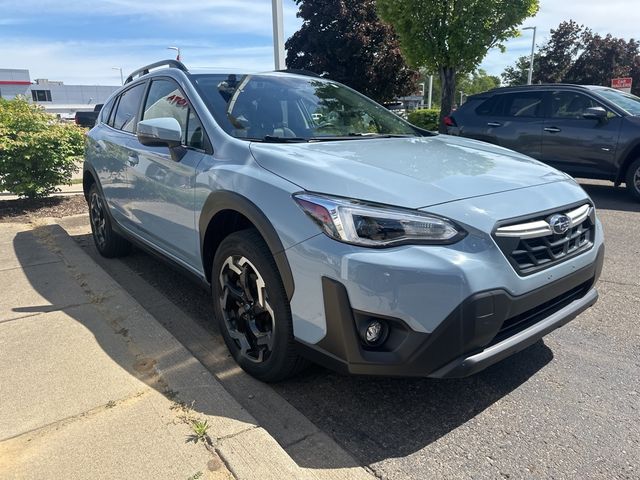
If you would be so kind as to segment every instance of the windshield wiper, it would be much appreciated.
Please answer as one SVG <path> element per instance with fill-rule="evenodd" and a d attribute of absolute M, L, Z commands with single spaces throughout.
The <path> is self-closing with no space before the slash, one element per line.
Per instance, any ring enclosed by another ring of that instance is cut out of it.
<path fill-rule="evenodd" d="M 416 136 L 409 134 L 386 134 L 363 132 L 350 132 L 347 136 L 359 137 L 382 138 L 406 138 Z"/>
<path fill-rule="evenodd" d="M 305 143 L 310 141 L 309 139 L 301 137 L 284 137 L 268 135 L 265 135 L 261 140 L 268 143 Z"/>

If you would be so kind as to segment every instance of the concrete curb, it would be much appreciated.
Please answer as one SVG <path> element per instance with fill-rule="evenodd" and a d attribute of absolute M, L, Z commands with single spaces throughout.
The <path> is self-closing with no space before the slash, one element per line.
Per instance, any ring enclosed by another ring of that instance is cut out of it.
<path fill-rule="evenodd" d="M 129 339 L 139 351 L 140 358 L 152 366 L 152 371 L 145 381 L 168 396 L 189 405 L 193 404 L 196 411 L 207 412 L 199 416 L 207 419 L 216 437 L 212 439 L 212 446 L 224 461 L 228 469 L 239 479 L 276 479 L 327 478 L 328 470 L 317 470 L 299 467 L 285 451 L 225 389 L 220 383 L 193 355 L 132 297 L 81 249 L 62 227 L 56 224 L 37 226 L 37 234 L 64 262 L 87 295 L 100 300 L 96 304 L 101 312 L 115 328 L 124 329 Z M 365 470 L 352 468 L 332 478 L 372 478 Z"/>

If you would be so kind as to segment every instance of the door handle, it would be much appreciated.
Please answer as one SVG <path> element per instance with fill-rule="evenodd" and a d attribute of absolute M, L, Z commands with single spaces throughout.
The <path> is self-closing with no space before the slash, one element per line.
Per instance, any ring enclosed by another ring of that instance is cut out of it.
<path fill-rule="evenodd" d="M 545 126 L 544 131 L 551 133 L 557 133 L 561 132 L 561 129 L 557 127 L 546 127 Z"/>
<path fill-rule="evenodd" d="M 127 162 L 128 160 L 129 165 L 134 166 L 138 165 L 139 161 L 138 155 L 134 153 L 133 154 L 129 154 L 128 157 Z"/>
<path fill-rule="evenodd" d="M 489 122 L 488 121 L 487 126 L 492 127 L 501 127 L 502 125 L 502 123 L 498 122 Z"/>

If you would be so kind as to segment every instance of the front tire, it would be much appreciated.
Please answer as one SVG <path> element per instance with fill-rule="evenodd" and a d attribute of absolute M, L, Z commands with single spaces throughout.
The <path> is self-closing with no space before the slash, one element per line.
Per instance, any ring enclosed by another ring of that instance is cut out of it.
<path fill-rule="evenodd" d="M 248 229 L 231 234 L 222 241 L 214 257 L 211 279 L 215 317 L 228 349 L 240 367 L 253 376 L 265 382 L 276 382 L 292 376 L 301 370 L 306 363 L 296 352 L 294 343 L 291 311 L 284 287 L 274 260 L 267 245 L 256 230 Z"/>
<path fill-rule="evenodd" d="M 127 255 L 131 250 L 131 244 L 113 230 L 106 204 L 99 191 L 95 182 L 90 188 L 88 198 L 89 212 L 92 234 L 96 248 L 101 255 L 107 258 L 113 258 Z"/>
<path fill-rule="evenodd" d="M 635 200 L 640 201 L 640 158 L 633 161 L 627 170 L 625 181 L 627 190 L 632 196 Z"/>

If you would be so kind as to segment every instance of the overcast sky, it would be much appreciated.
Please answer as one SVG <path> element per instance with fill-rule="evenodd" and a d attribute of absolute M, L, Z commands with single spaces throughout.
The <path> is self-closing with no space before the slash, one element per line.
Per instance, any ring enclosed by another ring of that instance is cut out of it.
<path fill-rule="evenodd" d="M 71 84 L 119 84 L 119 73 L 111 67 L 122 67 L 126 73 L 138 67 L 173 55 L 166 46 L 181 46 L 184 62 L 190 67 L 209 66 L 259 71 L 273 69 L 273 53 L 271 33 L 271 0 L 93 0 L 0 0 L 0 68 L 25 68 L 30 70 L 32 79 L 47 78 Z M 564 20 L 573 19 L 601 33 L 609 33 L 626 38 L 637 37 L 637 3 L 630 0 L 590 0 L 572 1 L 542 0 L 539 14 L 523 24 L 538 27 L 538 45 L 548 38 L 549 30 Z M 524 31 L 522 37 L 507 42 L 507 52 L 491 51 L 481 66 L 490 73 L 499 74 L 520 55 L 528 54 L 531 44 L 531 31 Z M 300 25 L 293 0 L 285 0 L 285 34 L 290 36 Z"/>

